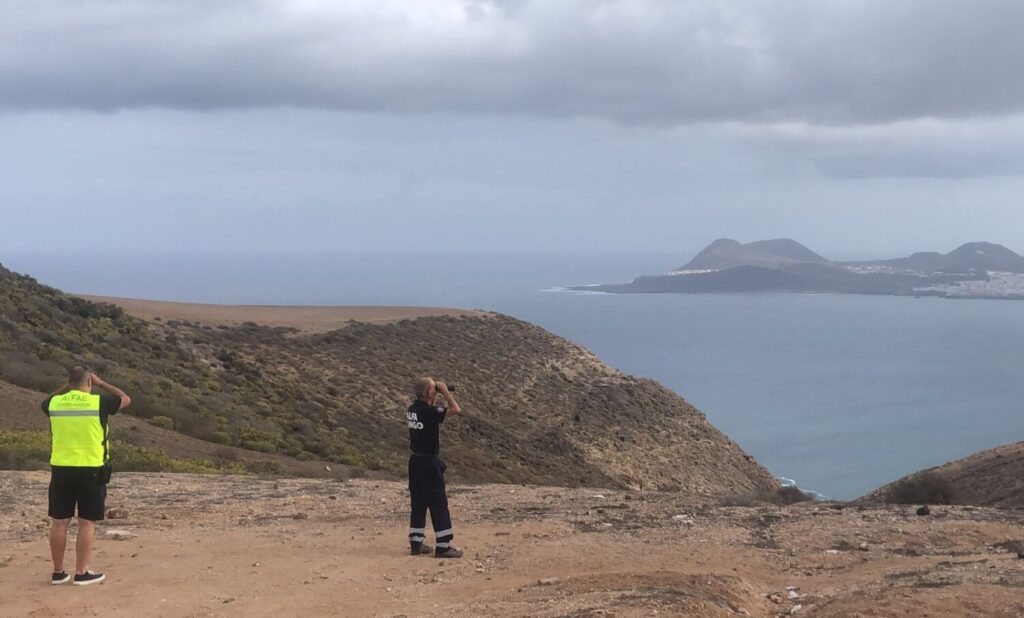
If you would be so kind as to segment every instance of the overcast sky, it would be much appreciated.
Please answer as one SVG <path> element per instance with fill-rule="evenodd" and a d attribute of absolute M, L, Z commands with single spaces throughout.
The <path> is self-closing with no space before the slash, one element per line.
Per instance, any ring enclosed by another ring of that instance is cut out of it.
<path fill-rule="evenodd" d="M 1024 253 L 1024 73 L 1018 67 L 1024 52 L 1024 4 L 1015 0 L 766 1 L 698 0 L 503 0 L 4 0 L 0 8 L 0 252 L 38 251 L 50 231 L 66 223 L 118 232 L 104 251 L 129 253 L 195 250 L 354 251 L 542 251 L 677 252 L 685 258 L 715 238 L 793 237 L 829 257 L 884 256 L 918 250 L 950 251 L 965 240 L 992 240 Z"/>

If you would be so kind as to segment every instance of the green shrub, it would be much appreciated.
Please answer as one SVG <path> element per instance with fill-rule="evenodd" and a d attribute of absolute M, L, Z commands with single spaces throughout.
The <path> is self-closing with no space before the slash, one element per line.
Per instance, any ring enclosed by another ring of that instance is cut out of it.
<path fill-rule="evenodd" d="M 0 469 L 27 470 L 34 470 L 47 469 L 50 451 L 50 439 L 48 433 L 39 431 L 29 432 L 0 431 Z"/>
<path fill-rule="evenodd" d="M 211 442 L 224 445 L 230 445 L 232 442 L 231 436 L 229 433 L 222 431 L 216 431 L 211 433 L 209 437 Z"/>
<path fill-rule="evenodd" d="M 279 475 L 283 473 L 283 468 L 278 462 L 272 461 L 263 460 L 259 461 L 246 462 L 245 467 L 248 472 L 255 474 L 260 474 Z"/>
<path fill-rule="evenodd" d="M 794 486 L 781 486 L 776 491 L 758 490 L 723 497 L 718 503 L 723 506 L 751 507 L 764 504 L 781 505 L 787 505 L 799 502 L 813 500 L 813 495 L 805 492 Z"/>
<path fill-rule="evenodd" d="M 175 429 L 175 424 L 173 420 L 169 417 L 160 415 L 148 419 L 149 423 L 153 425 L 164 429 L 171 430 Z"/>
<path fill-rule="evenodd" d="M 276 447 L 274 443 L 259 440 L 255 441 L 247 440 L 240 441 L 240 447 L 246 449 L 266 453 L 272 453 L 276 452 Z"/>
<path fill-rule="evenodd" d="M 111 447 L 111 462 L 115 471 L 181 472 L 192 473 L 215 473 L 238 474 L 246 471 L 243 467 L 236 464 L 223 464 L 219 465 L 205 459 L 195 459 L 175 458 L 161 451 L 122 443 L 114 442 Z"/>
<path fill-rule="evenodd" d="M 116 471 L 178 472 L 201 473 L 219 473 L 238 474 L 248 472 L 245 467 L 234 463 L 218 464 L 202 459 L 175 458 L 162 451 L 132 445 L 113 440 L 110 447 L 111 463 Z M 48 432 L 36 431 L 0 431 L 0 469 L 47 469 L 50 450 L 50 438 Z"/>
<path fill-rule="evenodd" d="M 885 501 L 891 504 L 938 504 L 942 505 L 955 504 L 957 499 L 955 490 L 949 481 L 937 473 L 933 472 L 923 472 L 903 479 L 895 483 L 887 495 Z"/>

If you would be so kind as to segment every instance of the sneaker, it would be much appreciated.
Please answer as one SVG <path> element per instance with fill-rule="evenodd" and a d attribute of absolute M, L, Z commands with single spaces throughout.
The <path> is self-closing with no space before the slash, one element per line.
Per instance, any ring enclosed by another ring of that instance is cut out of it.
<path fill-rule="evenodd" d="M 62 570 L 58 572 L 53 572 L 51 582 L 52 585 L 58 585 L 66 583 L 71 580 L 71 576 Z"/>
<path fill-rule="evenodd" d="M 101 573 L 94 573 L 90 571 L 87 571 L 82 574 L 76 574 L 74 577 L 73 585 L 80 586 L 89 585 L 101 582 L 105 579 L 105 575 Z"/>
<path fill-rule="evenodd" d="M 410 554 L 414 556 L 421 555 L 428 555 L 434 551 L 432 547 L 421 542 L 414 542 L 410 544 Z"/>
<path fill-rule="evenodd" d="M 434 558 L 459 558 L 463 556 L 463 551 L 460 549 L 453 546 L 445 548 L 438 547 L 435 551 Z"/>

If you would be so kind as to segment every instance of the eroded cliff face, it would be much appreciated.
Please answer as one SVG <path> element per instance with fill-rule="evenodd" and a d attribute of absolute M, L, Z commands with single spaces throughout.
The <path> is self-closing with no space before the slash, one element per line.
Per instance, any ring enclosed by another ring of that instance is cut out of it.
<path fill-rule="evenodd" d="M 448 420 L 442 431 L 442 451 L 454 480 L 668 489 L 724 495 L 776 487 L 770 474 L 712 426 L 700 412 L 663 386 L 617 372 L 581 347 L 527 323 L 498 314 L 423 317 L 376 324 L 353 321 L 343 328 L 321 333 L 249 323 L 236 326 L 160 318 L 142 320 L 113 305 L 92 303 L 0 269 L 0 380 L 39 391 L 59 387 L 65 365 L 83 361 L 133 395 L 132 413 L 143 418 L 167 417 L 178 432 L 215 443 L 304 460 L 323 459 L 402 475 L 408 450 L 404 411 L 411 399 L 411 385 L 418 376 L 429 375 L 460 384 L 457 394 L 466 414 Z"/>

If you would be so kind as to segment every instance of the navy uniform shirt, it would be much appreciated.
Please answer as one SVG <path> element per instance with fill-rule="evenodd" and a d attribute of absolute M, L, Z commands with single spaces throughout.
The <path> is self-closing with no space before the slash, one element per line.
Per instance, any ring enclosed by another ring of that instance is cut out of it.
<path fill-rule="evenodd" d="M 421 400 L 417 399 L 408 409 L 406 413 L 410 439 L 410 448 L 413 453 L 439 455 L 439 424 L 443 422 L 447 411 L 444 406 L 432 406 Z"/>

